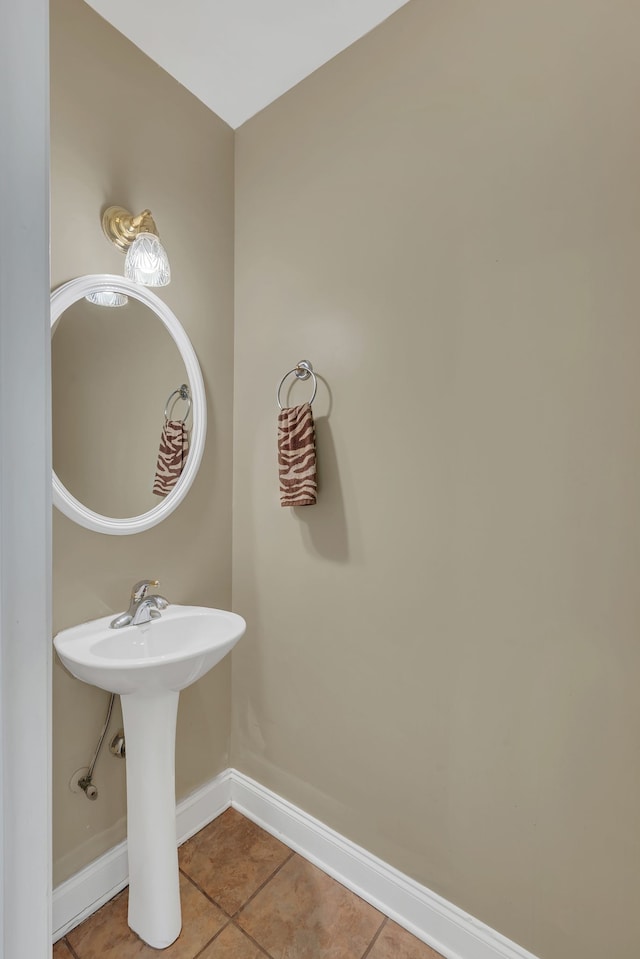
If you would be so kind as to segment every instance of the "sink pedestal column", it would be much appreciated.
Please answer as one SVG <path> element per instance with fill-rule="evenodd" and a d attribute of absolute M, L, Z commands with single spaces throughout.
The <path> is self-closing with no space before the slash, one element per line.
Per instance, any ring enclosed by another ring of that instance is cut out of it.
<path fill-rule="evenodd" d="M 165 948 L 175 941 L 181 931 L 181 915 L 176 827 L 175 776 L 175 737 L 179 692 L 162 691 L 155 693 L 135 693 L 121 695 L 126 745 L 128 863 L 129 867 L 129 898 L 128 921 L 130 928 L 148 944 L 157 949 Z"/>

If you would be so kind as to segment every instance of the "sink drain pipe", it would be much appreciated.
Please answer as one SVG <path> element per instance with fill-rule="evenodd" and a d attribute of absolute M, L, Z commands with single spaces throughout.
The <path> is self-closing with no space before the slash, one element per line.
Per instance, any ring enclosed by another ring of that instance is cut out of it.
<path fill-rule="evenodd" d="M 98 791 L 92 780 L 93 771 L 101 749 L 110 721 L 115 698 L 115 693 L 111 693 L 104 724 L 93 758 L 85 775 L 80 778 L 77 784 L 84 792 L 88 799 L 95 800 L 98 798 Z"/>

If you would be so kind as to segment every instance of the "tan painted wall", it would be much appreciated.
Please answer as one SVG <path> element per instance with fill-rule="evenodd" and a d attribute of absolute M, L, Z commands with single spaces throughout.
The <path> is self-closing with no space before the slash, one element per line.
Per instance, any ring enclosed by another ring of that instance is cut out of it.
<path fill-rule="evenodd" d="M 106 536 L 85 531 L 54 510 L 54 630 L 126 607 L 131 583 L 150 576 L 161 580 L 161 591 L 174 602 L 230 606 L 232 390 L 233 362 L 233 131 L 79 0 L 56 0 L 51 9 L 52 137 L 52 286 L 84 273 L 123 272 L 124 259 L 102 236 L 100 210 L 114 202 L 136 211 L 151 207 L 171 259 L 174 281 L 159 293 L 181 320 L 199 357 L 207 390 L 209 427 L 204 459 L 192 490 L 177 511 L 161 526 L 136 536 Z M 94 804 L 67 789 L 73 771 L 89 762 L 103 721 L 109 695 L 72 679 L 57 661 L 54 670 L 54 882 L 58 883 L 124 837 L 125 829 L 124 765 L 104 750 L 94 776 L 100 796 Z M 177 792 L 180 798 L 229 765 L 230 664 L 225 662 L 181 696 L 178 721 Z M 133 347 L 139 359 L 138 398 L 130 387 L 124 404 L 134 425 L 140 425 L 142 400 L 156 384 L 160 365 L 153 334 Z M 100 407 L 121 411 L 123 373 L 115 362 L 111 390 L 96 376 L 98 403 L 94 422 L 98 428 Z M 143 435 L 157 445 L 165 398 L 163 385 L 157 416 L 144 421 Z M 96 359 L 86 341 L 67 367 L 68 375 Z M 130 460 L 132 474 L 139 470 L 139 462 Z"/>
<path fill-rule="evenodd" d="M 394 17 L 241 128 L 236 137 L 236 344 L 234 542 L 234 603 L 251 625 L 233 655 L 233 764 L 545 959 L 636 959 L 640 930 L 636 900 L 640 884 L 640 639 L 640 321 L 640 124 L 639 5 L 618 0 L 544 0 L 540 2 L 413 0 Z M 321 489 L 317 506 L 288 512 L 278 507 L 274 390 L 280 377 L 303 357 L 323 376 L 316 404 Z"/>

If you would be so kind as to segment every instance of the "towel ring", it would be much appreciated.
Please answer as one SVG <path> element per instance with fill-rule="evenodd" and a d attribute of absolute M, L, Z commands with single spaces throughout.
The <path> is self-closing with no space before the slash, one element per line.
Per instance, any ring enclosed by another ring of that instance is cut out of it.
<path fill-rule="evenodd" d="M 192 401 L 188 386 L 183 384 L 179 388 L 173 391 L 169 396 L 165 405 L 164 413 L 165 421 L 169 420 L 176 403 L 181 399 L 187 402 L 187 407 L 186 412 L 183 418 L 180 422 L 185 423 L 191 410 Z M 170 402 L 173 398 L 173 403 Z"/>
<path fill-rule="evenodd" d="M 308 361 L 302 360 L 291 370 L 284 375 L 279 384 L 277 390 L 277 402 L 280 410 L 284 410 L 280 400 L 280 395 L 282 387 L 285 381 L 291 374 L 295 374 L 296 378 L 300 380 L 306 380 L 311 376 L 313 380 L 313 391 L 308 405 L 311 405 L 316 396 L 317 388 L 317 378 L 313 370 L 312 365 Z"/>

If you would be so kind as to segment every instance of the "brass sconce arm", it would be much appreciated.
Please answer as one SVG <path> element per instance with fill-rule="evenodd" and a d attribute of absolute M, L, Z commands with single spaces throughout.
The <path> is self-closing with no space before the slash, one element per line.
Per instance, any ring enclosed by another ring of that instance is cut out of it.
<path fill-rule="evenodd" d="M 111 206 L 104 211 L 102 218 L 102 227 L 105 234 L 110 241 L 116 245 L 121 252 L 126 253 L 132 243 L 140 233 L 150 233 L 158 237 L 158 231 L 151 213 L 148 209 L 135 216 L 125 209 L 117 206 Z"/>

